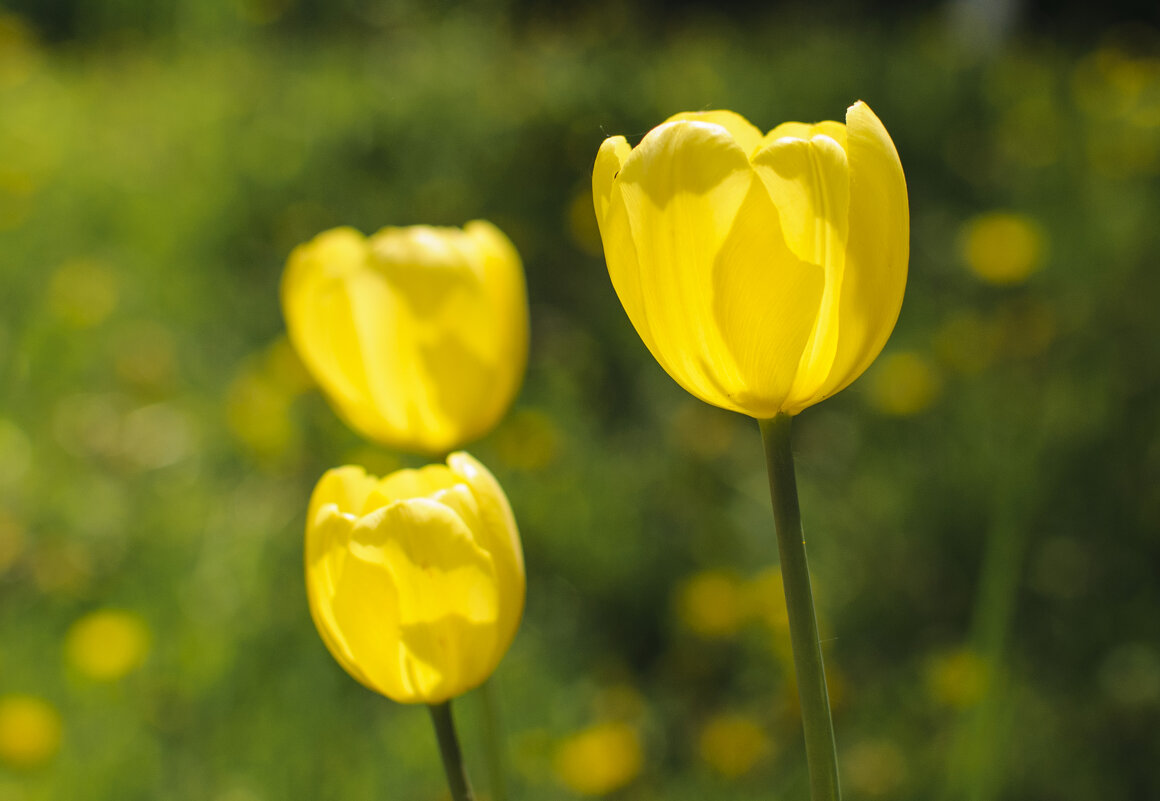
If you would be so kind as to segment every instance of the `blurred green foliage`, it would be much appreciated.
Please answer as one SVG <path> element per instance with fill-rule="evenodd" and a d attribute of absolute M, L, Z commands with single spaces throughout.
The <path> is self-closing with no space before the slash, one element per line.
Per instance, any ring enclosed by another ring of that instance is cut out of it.
<path fill-rule="evenodd" d="M 656 366 L 628 324 L 605 275 L 588 194 L 591 162 L 604 135 L 639 136 L 676 110 L 731 107 L 766 129 L 784 120 L 839 118 L 850 101 L 865 98 L 893 134 L 907 172 L 913 219 L 911 278 L 900 322 L 884 356 L 865 378 L 796 421 L 799 480 L 831 680 L 844 782 L 850 799 L 1140 799 L 1160 796 L 1160 414 L 1160 264 L 1160 58 L 1155 31 L 1107 31 L 1070 46 L 1032 38 L 963 38 L 937 14 L 889 24 L 772 14 L 736 20 L 706 12 L 657 25 L 628 11 L 526 21 L 485 4 L 323 4 L 278 0 L 144 4 L 110 0 L 77 5 L 73 37 L 57 41 L 12 12 L 0 17 L 0 744 L 0 801 L 60 799 L 439 799 L 445 791 L 426 714 L 379 699 L 349 679 L 327 655 L 310 622 L 301 581 L 301 531 L 309 489 L 326 468 L 354 460 L 380 472 L 415 460 L 370 448 L 345 430 L 304 376 L 284 343 L 276 291 L 289 249 L 327 227 L 494 220 L 524 255 L 533 313 L 532 362 L 519 404 L 499 430 L 471 448 L 505 484 L 523 531 L 530 585 L 525 625 L 497 677 L 514 798 L 569 799 L 574 755 L 600 761 L 601 746 L 572 736 L 596 724 L 616 733 L 609 792 L 621 799 L 802 798 L 804 763 L 777 584 L 776 555 L 757 426 L 689 399 Z M 476 698 L 458 704 L 472 771 L 484 787 Z M 1009 213 L 1015 227 L 977 233 L 992 212 Z M 623 750 L 635 739 L 643 754 L 638 775 Z"/>

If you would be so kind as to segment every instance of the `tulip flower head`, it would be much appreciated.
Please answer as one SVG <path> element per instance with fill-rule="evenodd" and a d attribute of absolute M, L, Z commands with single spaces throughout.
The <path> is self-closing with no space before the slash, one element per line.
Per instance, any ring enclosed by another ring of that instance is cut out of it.
<path fill-rule="evenodd" d="M 765 134 L 733 111 L 679 113 L 648 133 L 634 149 L 622 136 L 609 137 L 600 147 L 593 173 L 594 204 L 611 281 L 635 329 L 658 362 L 683 388 L 708 403 L 761 419 L 796 413 L 850 385 L 878 355 L 897 321 L 907 277 L 909 222 L 905 180 L 896 150 L 880 120 L 860 101 L 847 109 L 846 122 L 784 123 Z"/>
<path fill-rule="evenodd" d="M 427 453 L 444 453 L 483 435 L 493 428 L 513 401 L 523 377 L 528 350 L 528 313 L 522 264 L 515 249 L 505 235 L 489 222 L 475 221 L 460 229 L 421 226 L 386 228 L 369 238 L 348 227 L 327 231 L 292 251 L 282 281 L 282 305 L 291 342 L 340 415 L 358 432 L 387 446 Z"/>
<path fill-rule="evenodd" d="M 452 453 L 445 465 L 430 465 L 419 470 L 402 470 L 379 479 L 352 465 L 328 471 L 320 480 L 310 501 L 306 534 L 306 586 L 312 617 L 329 651 L 348 673 L 370 689 L 403 703 L 439 704 L 478 686 L 493 672 L 513 639 L 522 615 L 525 593 L 524 562 L 517 528 L 504 492 L 489 471 L 467 453 Z"/>

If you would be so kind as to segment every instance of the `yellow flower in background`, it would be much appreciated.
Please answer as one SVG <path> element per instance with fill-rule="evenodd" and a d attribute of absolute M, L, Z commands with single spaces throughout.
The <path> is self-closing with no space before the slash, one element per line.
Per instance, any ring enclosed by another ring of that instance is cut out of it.
<path fill-rule="evenodd" d="M 728 778 L 736 778 L 749 772 L 770 749 L 771 743 L 762 726 L 750 716 L 738 714 L 721 714 L 710 719 L 702 730 L 698 742 L 698 752 L 702 759 L 719 774 Z"/>
<path fill-rule="evenodd" d="M 38 767 L 49 761 L 59 750 L 62 734 L 62 726 L 59 713 L 51 704 L 34 696 L 15 694 L 0 697 L 0 763 L 19 769 L 29 769 Z"/>
<path fill-rule="evenodd" d="M 91 613 L 79 619 L 70 627 L 65 640 L 65 655 L 69 664 L 87 677 L 101 681 L 113 681 L 121 678 L 141 666 L 149 651 L 149 632 L 143 620 L 136 614 L 126 611 L 107 609 Z"/>
<path fill-rule="evenodd" d="M 737 576 L 722 570 L 707 570 L 698 573 L 685 580 L 679 588 L 676 598 L 676 612 L 683 625 L 695 634 L 711 639 L 728 638 L 736 635 L 746 621 L 747 611 L 743 587 Z"/>
<path fill-rule="evenodd" d="M 636 728 L 624 722 L 610 722 L 592 726 L 574 734 L 562 742 L 556 750 L 553 765 L 557 779 L 575 793 L 587 796 L 605 795 L 626 786 L 639 775 L 643 765 L 643 754 L 639 734 Z"/>
<path fill-rule="evenodd" d="M 490 432 L 514 399 L 524 375 L 528 345 L 528 313 L 522 264 L 512 243 L 491 223 L 474 220 L 461 229 L 421 226 L 386 228 L 369 238 L 350 228 L 332 229 L 293 250 L 283 276 L 281 300 L 291 342 L 340 415 L 359 433 L 393 448 L 440 454 Z"/>
<path fill-rule="evenodd" d="M 603 141 L 592 174 L 594 203 L 612 283 L 632 323 L 656 360 L 683 388 L 708 403 L 759 418 L 795 413 L 847 387 L 878 355 L 898 318 L 906 280 L 909 245 L 909 221 L 905 180 L 895 147 L 881 122 L 863 102 L 849 107 L 845 122 L 783 123 L 765 135 L 742 117 L 730 111 L 680 113 L 654 129 L 633 149 L 621 135 Z"/>
<path fill-rule="evenodd" d="M 348 673 L 366 686 L 399 702 L 438 704 L 478 686 L 493 672 L 513 639 L 522 615 L 525 593 L 524 563 L 517 527 L 506 496 L 490 472 L 468 454 L 461 452 L 450 455 L 446 465 L 430 465 L 419 470 L 401 470 L 380 479 L 353 465 L 330 470 L 320 479 L 309 504 L 306 534 L 306 584 L 313 619 L 329 651 Z"/>
<path fill-rule="evenodd" d="M 941 392 L 941 379 L 930 361 L 919 353 L 908 351 L 902 351 L 887 354 L 870 374 L 867 396 L 871 405 L 882 414 L 897 417 L 907 417 L 921 413 L 932 405 Z"/>
<path fill-rule="evenodd" d="M 932 655 L 927 661 L 925 672 L 926 688 L 931 699 L 941 706 L 963 709 L 969 708 L 980 702 L 987 690 L 990 672 L 986 659 L 966 647 Z"/>
<path fill-rule="evenodd" d="M 1031 219 L 1023 215 L 1004 212 L 995 212 L 977 216 L 963 225 L 961 239 L 963 257 L 972 273 L 986 282 L 998 285 L 1011 285 L 1023 282 L 1040 267 L 1045 250 L 1045 238 L 1041 228 Z"/>

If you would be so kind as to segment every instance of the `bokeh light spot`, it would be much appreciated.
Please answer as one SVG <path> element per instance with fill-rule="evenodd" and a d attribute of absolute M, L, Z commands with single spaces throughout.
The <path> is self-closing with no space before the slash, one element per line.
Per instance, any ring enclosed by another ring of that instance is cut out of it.
<path fill-rule="evenodd" d="M 676 608 L 678 619 L 691 632 L 707 638 L 727 638 L 736 634 L 744 623 L 747 610 L 746 597 L 741 583 L 735 575 L 724 571 L 708 570 L 697 574 L 687 579 L 678 589 L 676 599 Z"/>
<path fill-rule="evenodd" d="M 1045 252 L 1045 236 L 1039 225 L 1025 215 L 1003 212 L 994 212 L 975 217 L 964 225 L 961 234 L 961 252 L 967 266 L 974 275 L 985 282 L 997 285 L 1010 285 L 1024 282 L 1041 266 Z"/>
<path fill-rule="evenodd" d="M 972 707 L 980 701 L 987 689 L 989 672 L 985 660 L 970 649 L 962 648 L 938 654 L 927 660 L 925 674 L 927 691 L 931 699 L 940 706 L 961 709 Z"/>
<path fill-rule="evenodd" d="M 577 732 L 560 743 L 556 750 L 553 765 L 556 777 L 566 787 L 579 795 L 590 796 L 602 796 L 626 786 L 638 776 L 643 766 L 643 755 L 639 733 L 633 726 L 618 721 L 596 725 Z"/>
<path fill-rule="evenodd" d="M 718 773 L 727 778 L 735 778 L 750 772 L 758 762 L 770 749 L 770 741 L 763 728 L 751 717 L 738 714 L 723 714 L 711 718 L 702 730 L 698 743 L 698 752 L 702 760 Z"/>
<path fill-rule="evenodd" d="M 115 310 L 118 299 L 118 284 L 116 275 L 107 267 L 93 260 L 82 259 L 65 263 L 53 275 L 49 291 L 49 305 L 54 315 L 68 326 L 79 329 L 90 328 L 104 321 Z"/>
<path fill-rule="evenodd" d="M 53 758 L 59 749 L 62 737 L 62 725 L 60 715 L 54 707 L 43 699 L 31 695 L 12 694 L 0 697 L 0 761 L 13 769 L 30 769 L 42 766 Z"/>
<path fill-rule="evenodd" d="M 897 417 L 913 416 L 928 409 L 941 393 L 941 381 L 932 364 L 924 357 L 915 352 L 901 351 L 883 355 L 872 369 L 867 386 L 868 396 L 871 406 L 882 414 Z"/>
<path fill-rule="evenodd" d="M 850 788 L 860 795 L 875 797 L 895 797 L 907 777 L 907 765 L 905 756 L 898 746 L 888 740 L 873 740 L 855 744 L 848 752 L 843 760 L 843 777 Z"/>
<path fill-rule="evenodd" d="M 140 616 L 128 611 L 106 609 L 91 613 L 75 622 L 66 634 L 65 655 L 69 665 L 85 676 L 98 681 L 115 681 L 139 668 L 148 654 L 150 638 L 148 628 Z"/>

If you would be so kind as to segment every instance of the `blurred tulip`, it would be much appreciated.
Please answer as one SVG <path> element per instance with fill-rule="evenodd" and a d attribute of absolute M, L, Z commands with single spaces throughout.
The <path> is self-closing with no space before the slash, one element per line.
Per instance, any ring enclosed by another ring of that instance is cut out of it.
<path fill-rule="evenodd" d="M 879 119 L 860 101 L 847 110 L 846 122 L 783 123 L 765 135 L 733 111 L 680 113 L 654 129 L 633 149 L 621 135 L 603 141 L 592 174 L 594 203 L 612 283 L 632 323 L 656 360 L 683 388 L 708 403 L 761 419 L 796 413 L 850 385 L 880 353 L 898 317 L 907 275 L 909 224 L 905 179 L 895 147 Z"/>
<path fill-rule="evenodd" d="M 525 594 L 524 564 L 518 532 L 507 498 L 493 476 L 471 456 L 459 451 L 448 458 L 447 465 L 430 465 L 419 470 L 402 470 L 379 479 L 352 465 L 326 472 L 311 497 L 306 534 L 306 581 L 311 612 L 321 637 L 342 668 L 366 686 L 399 702 L 438 704 L 474 688 L 487 679 L 509 647 L 521 619 Z"/>
<path fill-rule="evenodd" d="M 514 399 L 523 377 L 528 350 L 528 313 L 522 264 L 511 242 L 491 223 L 476 220 L 459 229 L 422 226 L 386 228 L 369 238 L 348 227 L 326 231 L 292 252 L 282 280 L 282 303 L 290 339 L 307 367 L 341 415 L 357 432 L 391 447 L 440 454 L 490 432 Z"/>

